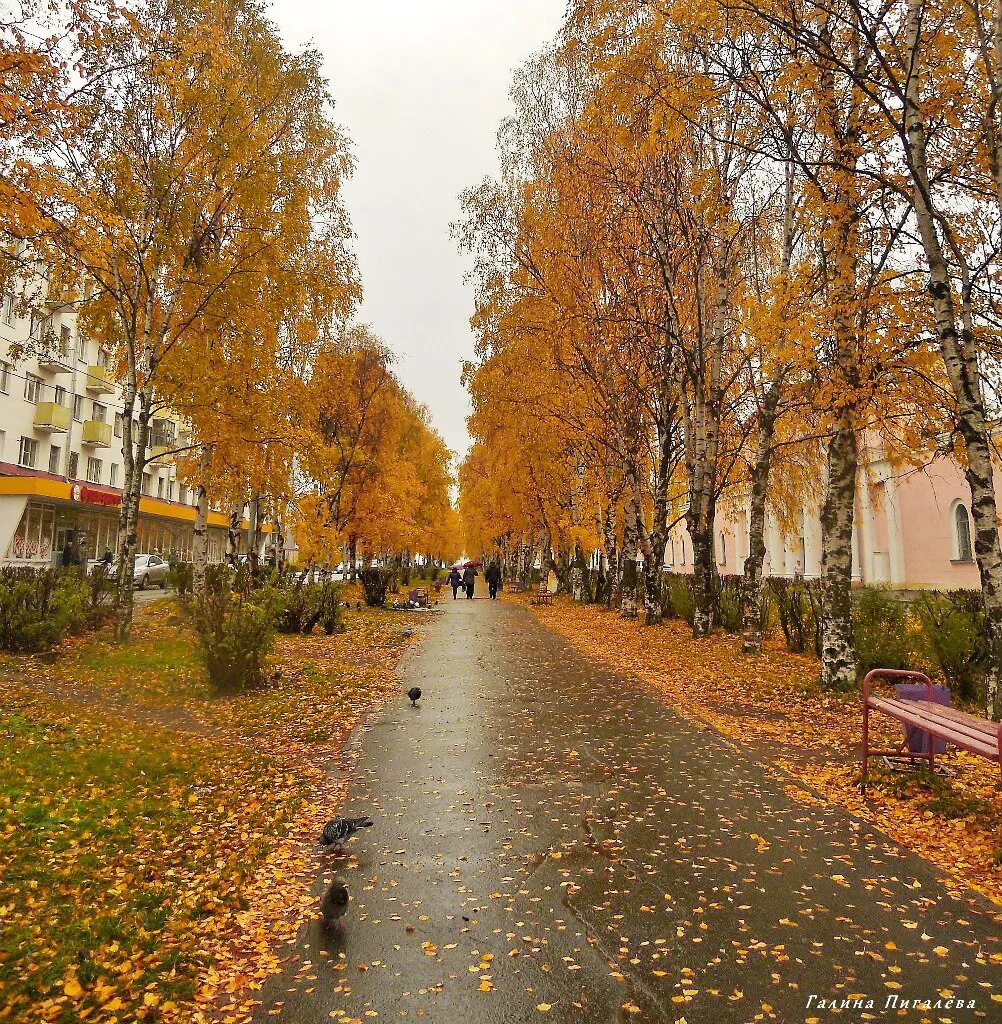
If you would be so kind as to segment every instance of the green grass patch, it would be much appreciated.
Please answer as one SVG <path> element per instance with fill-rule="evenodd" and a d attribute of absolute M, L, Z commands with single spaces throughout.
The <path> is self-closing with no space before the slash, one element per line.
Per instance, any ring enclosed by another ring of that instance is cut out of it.
<path fill-rule="evenodd" d="M 31 702 L 0 717 L 0 905 L 7 908 L 0 933 L 0 1015 L 26 1016 L 29 1008 L 53 1002 L 56 1021 L 76 1021 L 81 1010 L 121 1000 L 120 1020 L 152 1012 L 142 1004 L 147 990 L 161 1003 L 189 998 L 203 962 L 197 943 L 197 923 L 219 912 L 239 909 L 242 883 L 266 854 L 278 825 L 304 794 L 258 755 L 217 748 L 204 741 L 159 730 L 96 720 L 74 709 Z"/>

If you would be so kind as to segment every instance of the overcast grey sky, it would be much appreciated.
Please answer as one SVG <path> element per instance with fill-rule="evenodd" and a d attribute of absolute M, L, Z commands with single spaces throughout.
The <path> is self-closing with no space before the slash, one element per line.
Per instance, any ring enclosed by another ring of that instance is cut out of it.
<path fill-rule="evenodd" d="M 458 193 L 496 170 L 495 132 L 501 120 L 510 110 L 507 94 L 513 70 L 556 34 L 566 5 L 564 0 L 274 0 L 272 12 L 291 46 L 310 43 L 323 54 L 337 104 L 337 117 L 354 138 L 358 168 L 346 191 L 366 297 L 360 314 L 398 355 L 397 372 L 406 386 L 431 409 L 435 424 L 451 449 L 462 455 L 468 443 L 465 421 L 469 406 L 459 381 L 462 360 L 472 355 L 472 295 L 463 282 L 464 263 L 449 236 L 449 223 L 458 216 Z"/>

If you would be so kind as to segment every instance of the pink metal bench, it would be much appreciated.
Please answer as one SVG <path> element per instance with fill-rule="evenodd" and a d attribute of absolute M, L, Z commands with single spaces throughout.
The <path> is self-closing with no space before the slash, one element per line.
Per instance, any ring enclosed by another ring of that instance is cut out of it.
<path fill-rule="evenodd" d="M 992 722 L 937 703 L 933 699 L 933 683 L 927 676 L 920 672 L 884 669 L 875 669 L 868 673 L 863 684 L 862 790 L 865 791 L 870 756 L 904 756 L 909 738 L 907 734 L 897 749 L 876 749 L 869 746 L 869 718 L 871 711 L 880 712 L 904 724 L 909 732 L 918 731 L 929 735 L 928 752 L 916 756 L 928 759 L 931 771 L 935 764 L 935 745 L 931 738 L 937 738 L 949 744 L 998 762 L 1002 772 L 1002 724 Z M 903 682 L 915 682 L 927 685 L 927 700 L 906 700 L 873 696 L 871 691 L 874 682 L 880 679 L 891 679 Z"/>

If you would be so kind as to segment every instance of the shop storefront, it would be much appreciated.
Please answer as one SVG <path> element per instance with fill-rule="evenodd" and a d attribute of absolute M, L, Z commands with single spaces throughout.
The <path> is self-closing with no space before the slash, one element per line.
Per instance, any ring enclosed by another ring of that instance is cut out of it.
<path fill-rule="evenodd" d="M 115 550 L 121 497 L 118 491 L 44 478 L 4 477 L 0 479 L 0 530 L 5 564 L 43 566 L 57 563 L 68 539 L 72 537 L 84 547 L 88 561 L 99 560 L 107 549 Z M 155 553 L 191 561 L 194 535 L 194 510 L 191 506 L 143 497 L 137 533 L 139 553 Z M 210 513 L 209 534 L 209 562 L 222 561 L 225 552 L 227 519 L 219 513 Z"/>

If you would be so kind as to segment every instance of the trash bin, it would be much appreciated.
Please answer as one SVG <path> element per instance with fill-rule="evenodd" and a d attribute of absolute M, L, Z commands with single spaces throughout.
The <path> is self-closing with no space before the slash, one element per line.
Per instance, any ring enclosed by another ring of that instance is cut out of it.
<path fill-rule="evenodd" d="M 928 734 L 914 727 L 902 725 L 908 741 L 908 747 L 910 754 L 928 756 L 929 750 L 928 744 L 930 739 Z M 907 700 L 928 700 L 928 687 L 922 683 L 905 683 L 894 685 L 898 699 Z M 951 694 L 949 688 L 942 684 L 934 684 L 932 698 L 935 703 L 945 706 L 951 706 Z M 934 741 L 933 751 L 936 756 L 945 753 L 947 748 L 946 742 L 937 738 Z"/>

